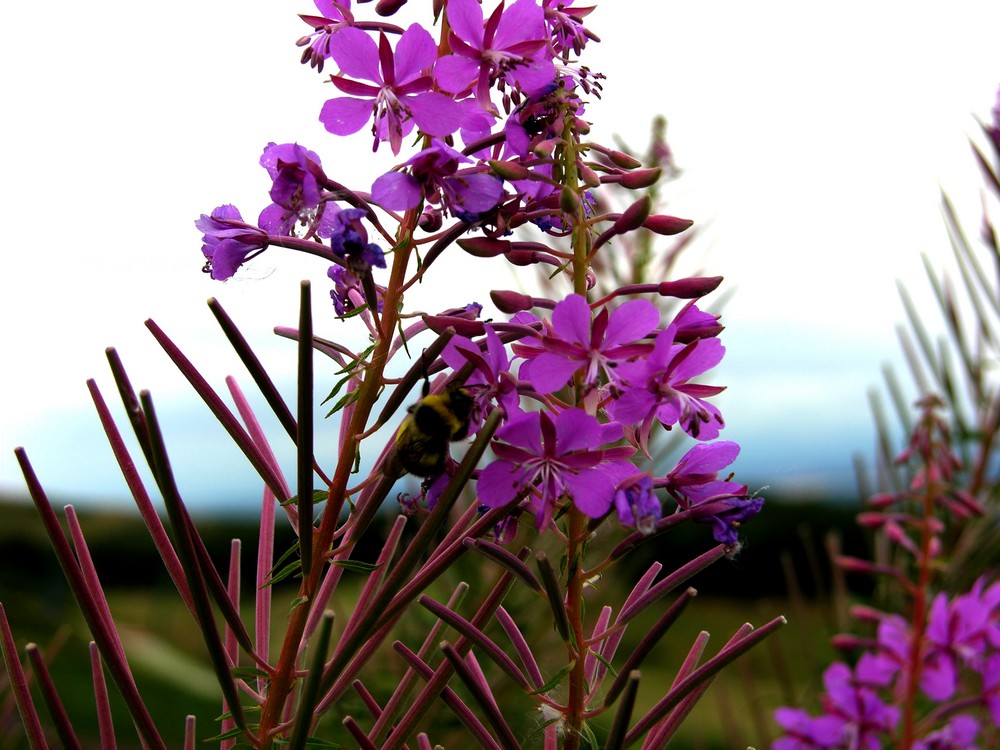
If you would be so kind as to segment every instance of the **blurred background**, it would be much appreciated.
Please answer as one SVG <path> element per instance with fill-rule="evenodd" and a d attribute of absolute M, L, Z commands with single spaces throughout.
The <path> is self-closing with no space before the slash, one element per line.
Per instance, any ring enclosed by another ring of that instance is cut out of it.
<path fill-rule="evenodd" d="M 901 366 L 895 328 L 904 319 L 896 282 L 906 285 L 933 330 L 937 319 L 920 257 L 945 266 L 952 254 L 939 207 L 944 189 L 972 235 L 981 223 L 980 178 L 969 147 L 996 101 L 1000 72 L 996 43 L 1000 4 L 980 1 L 919 9 L 902 2 L 809 5 L 788 1 L 697 3 L 620 0 L 599 5 L 587 23 L 605 42 L 587 48 L 586 63 L 606 76 L 604 97 L 588 106 L 596 139 L 644 150 L 654 116 L 668 118 L 667 138 L 681 173 L 662 189 L 670 213 L 693 219 L 698 231 L 679 264 L 683 272 L 723 275 L 726 358 L 709 381 L 729 386 L 718 402 L 728 423 L 722 437 L 742 443 L 736 478 L 778 500 L 756 520 L 744 554 L 698 583 L 705 596 L 703 620 L 723 639 L 744 620 L 793 613 L 794 635 L 754 655 L 718 685 L 686 747 L 736 747 L 731 737 L 768 737 L 767 709 L 816 688 L 791 678 L 787 664 L 820 666 L 829 659 L 828 635 L 841 624 L 831 603 L 837 590 L 822 560 L 834 537 L 847 551 L 865 549 L 852 519 L 858 508 L 854 461 L 871 461 L 876 446 L 868 399 L 884 365 Z M 222 285 L 204 276 L 196 217 L 231 202 L 251 221 L 268 202 L 269 180 L 256 161 L 267 142 L 298 142 L 320 154 L 328 175 L 362 189 L 394 163 L 387 148 L 372 157 L 367 136 L 335 139 L 318 124 L 318 110 L 334 88 L 299 62 L 294 40 L 308 30 L 295 14 L 315 12 L 311 4 L 257 0 L 85 6 L 58 0 L 44 11 L 21 3 L 0 9 L 0 88 L 9 113 L 0 124 L 6 146 L 4 184 L 6 268 L 0 279 L 4 359 L 0 392 L 0 497 L 12 501 L 0 523 L 0 600 L 16 602 L 19 632 L 50 644 L 78 637 L 81 624 L 25 496 L 12 448 L 23 445 L 56 505 L 71 502 L 89 514 L 87 528 L 116 612 L 132 624 L 127 645 L 149 683 L 186 694 L 209 725 L 219 706 L 211 677 L 189 652 L 193 625 L 156 585 L 166 582 L 142 533 L 84 385 L 92 376 L 112 402 L 116 400 L 103 349 L 116 346 L 137 388 L 152 389 L 184 500 L 202 517 L 209 547 L 224 557 L 229 537 L 253 538 L 261 491 L 259 479 L 150 336 L 142 321 L 153 318 L 221 392 L 228 373 L 250 385 L 204 302 L 214 296 L 237 322 L 287 396 L 293 395 L 295 345 L 272 334 L 274 325 L 296 325 L 299 280 L 312 279 L 316 333 L 352 346 L 361 341 L 351 324 L 334 320 L 324 263 L 272 248 L 239 277 Z M 479 301 L 490 318 L 489 288 L 527 288 L 534 277 L 457 258 L 412 300 L 429 311 Z M 319 420 L 317 455 L 333 455 L 337 424 Z M 289 473 L 294 455 L 263 408 L 259 410 Z M 698 535 L 673 541 L 670 553 L 680 559 L 706 541 Z M 317 394 L 337 380 L 333 369 L 317 373 Z M 67 676 L 83 668 L 68 654 L 58 668 Z"/>

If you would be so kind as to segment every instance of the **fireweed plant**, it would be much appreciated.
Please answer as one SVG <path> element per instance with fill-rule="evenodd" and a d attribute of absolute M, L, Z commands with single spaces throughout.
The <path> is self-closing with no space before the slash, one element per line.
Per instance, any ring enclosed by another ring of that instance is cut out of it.
<path fill-rule="evenodd" d="M 149 393 L 135 393 L 115 351 L 108 352 L 120 394 L 167 511 L 168 535 L 95 383 L 90 388 L 126 480 L 180 596 L 201 629 L 224 700 L 221 727 L 209 731 L 223 747 L 300 748 L 330 740 L 362 748 L 433 747 L 663 747 L 720 669 L 784 623 L 780 616 L 757 630 L 746 624 L 715 655 L 706 655 L 707 632 L 697 638 L 664 695 L 634 717 L 643 661 L 695 595 L 684 583 L 705 567 L 738 553 L 743 526 L 764 503 L 728 472 L 740 446 L 720 438 L 724 420 L 713 399 L 723 388 L 701 380 L 723 357 L 718 318 L 698 305 L 722 278 L 692 277 L 623 285 L 598 294 L 597 259 L 635 231 L 676 235 L 692 222 L 653 212 L 648 192 L 619 212 L 601 211 L 600 191 L 647 190 L 662 171 L 589 139 L 586 100 L 599 96 L 603 79 L 578 61 L 596 35 L 583 24 L 592 9 L 564 0 L 518 0 L 508 5 L 459 0 L 432 3 L 433 25 L 390 23 L 403 0 L 376 2 L 374 20 L 361 20 L 348 0 L 315 0 L 319 15 L 304 15 L 303 61 L 327 76 L 336 93 L 319 108 L 322 124 L 336 137 L 368 131 L 373 149 L 389 149 L 401 162 L 363 191 L 329 177 L 318 153 L 296 143 L 268 144 L 259 162 L 271 178 L 270 201 L 254 223 L 228 204 L 200 217 L 206 273 L 223 282 L 259 254 L 280 248 L 309 253 L 329 265 L 331 315 L 363 327 L 370 344 L 359 352 L 313 334 L 310 285 L 302 283 L 299 328 L 277 331 L 298 341 L 298 395 L 289 408 L 231 319 L 215 300 L 209 306 L 297 449 L 296 477 L 288 483 L 241 390 L 227 379 L 237 417 L 155 322 L 147 326 L 241 448 L 264 482 L 253 623 L 241 618 L 237 542 L 228 572 L 216 569 L 179 494 Z M 115 746 L 104 678 L 107 669 L 146 748 L 166 747 L 134 681 L 75 513 L 66 508 L 67 538 L 21 448 L 17 450 L 27 483 L 93 635 L 94 684 L 102 743 Z M 454 252 L 549 269 L 551 298 L 497 289 L 490 296 L 499 316 L 481 320 L 482 305 L 458 299 L 430 314 L 405 308 L 405 294 Z M 705 524 L 706 551 L 663 575 L 658 562 L 639 576 L 622 602 L 586 608 L 620 560 L 642 544 L 669 545 L 669 531 L 686 522 Z M 331 411 L 339 420 L 339 449 L 330 471 L 313 451 L 313 352 L 325 355 L 335 376 Z M 46 740 L 8 624 L 0 611 L 4 658 L 29 742 L 43 748 Z M 689 435 L 690 448 L 668 472 L 638 468 L 652 433 L 664 428 Z M 388 497 L 398 501 L 377 561 L 365 564 L 352 556 Z M 62 743 L 79 745 L 42 661 L 30 659 Z M 479 588 L 462 581 L 436 599 L 424 592 L 469 557 L 480 559 Z M 663 607 L 630 654 L 617 653 L 630 622 L 652 607 Z M 272 540 L 279 509 L 298 534 L 297 546 L 280 555 Z M 271 584 L 298 582 L 290 612 L 271 615 Z M 408 403 L 415 403 L 387 444 L 373 445 L 373 435 Z M 347 571 L 365 581 L 339 613 L 334 596 Z M 419 493 L 390 493 L 406 471 L 423 475 Z M 430 623 L 421 641 L 407 642 L 397 634 L 419 621 Z M 540 638 L 526 638 L 538 621 L 550 623 Z M 378 457 L 365 476 L 360 472 L 363 454 Z M 188 721 L 187 747 L 195 747 L 194 721 Z M 519 594 L 531 607 L 504 607 Z M 388 657 L 397 671 L 386 686 Z"/>
<path fill-rule="evenodd" d="M 876 606 L 860 605 L 853 608 L 859 632 L 835 636 L 833 643 L 847 657 L 824 671 L 820 714 L 812 715 L 800 708 L 781 707 L 774 715 L 784 734 L 773 745 L 773 750 L 878 750 L 971 750 L 1000 747 L 1000 584 L 997 580 L 998 477 L 997 446 L 1000 424 L 994 366 L 1000 351 L 1000 295 L 994 270 L 1000 268 L 1000 250 L 989 212 L 1000 197 L 1000 91 L 990 124 L 983 125 L 992 160 L 973 142 L 974 153 L 986 181 L 980 250 L 967 238 L 947 197 L 944 201 L 944 214 L 960 275 L 966 306 L 950 278 L 926 267 L 945 325 L 946 336 L 934 343 L 909 296 L 902 290 L 910 326 L 899 330 L 912 376 L 922 393 L 914 423 L 897 379 L 889 371 L 887 381 L 901 426 L 909 433 L 908 444 L 893 460 L 889 448 L 893 434 L 878 401 L 874 401 L 880 440 L 879 488 L 857 521 L 874 534 L 876 554 L 872 561 L 843 556 L 835 560 L 844 571 L 872 576 L 877 580 Z M 988 274 L 980 259 L 984 248 L 994 271 Z"/>

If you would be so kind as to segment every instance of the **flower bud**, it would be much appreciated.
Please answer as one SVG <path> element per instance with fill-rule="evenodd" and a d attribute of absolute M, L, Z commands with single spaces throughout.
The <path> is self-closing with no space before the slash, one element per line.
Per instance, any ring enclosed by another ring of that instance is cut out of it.
<path fill-rule="evenodd" d="M 627 189 L 639 189 L 649 187 L 657 182 L 663 171 L 659 168 L 650 168 L 646 169 L 641 169 L 621 175 L 619 179 L 614 180 Z"/>
<path fill-rule="evenodd" d="M 594 170 L 582 164 L 579 168 L 579 173 L 582 180 L 588 188 L 596 188 L 600 186 L 600 178 Z"/>
<path fill-rule="evenodd" d="M 521 164 L 516 162 L 497 160 L 489 160 L 488 163 L 492 171 L 498 176 L 506 180 L 523 180 L 530 179 L 532 173 L 528 168 Z"/>
<path fill-rule="evenodd" d="M 457 243 L 462 249 L 471 255 L 482 258 L 495 257 L 507 253 L 511 248 L 511 242 L 507 240 L 503 240 L 486 237 L 474 237 L 472 238 L 459 239 Z"/>
<path fill-rule="evenodd" d="M 647 218 L 643 224 L 644 227 L 655 233 L 662 235 L 672 235 L 680 233 L 690 228 L 693 224 L 692 220 L 676 217 L 664 215 L 652 215 Z"/>
<path fill-rule="evenodd" d="M 489 293 L 492 300 L 497 309 L 506 314 L 513 314 L 533 308 L 533 301 L 530 296 L 515 291 L 507 290 L 494 290 Z"/>
<path fill-rule="evenodd" d="M 634 230 L 643 225 L 649 215 L 652 204 L 650 195 L 647 195 L 636 201 L 625 210 L 614 223 L 613 230 L 615 234 L 624 234 Z"/>
<path fill-rule="evenodd" d="M 580 202 L 578 194 L 567 187 L 563 187 L 560 196 L 560 208 L 565 214 L 576 215 L 580 207 Z"/>
<path fill-rule="evenodd" d="M 443 225 L 443 218 L 441 210 L 434 207 L 429 207 L 423 211 L 418 220 L 418 224 L 419 228 L 428 233 L 439 231 Z"/>
<path fill-rule="evenodd" d="M 469 337 L 483 335 L 485 331 L 483 322 L 479 320 L 471 320 L 457 316 L 433 315 L 423 315 L 422 319 L 428 329 L 439 335 L 451 326 L 458 335 Z"/>
<path fill-rule="evenodd" d="M 657 291 L 659 295 L 672 297 L 680 299 L 697 299 L 715 290 L 723 280 L 723 276 L 714 276 L 712 277 L 694 277 L 671 281 L 661 282 L 658 286 Z"/>
<path fill-rule="evenodd" d="M 628 154 L 617 150 L 611 150 L 606 154 L 616 166 L 629 170 L 638 168 L 642 166 L 642 162 Z"/>
<path fill-rule="evenodd" d="M 407 0 L 378 0 L 375 7 L 375 10 L 378 15 L 385 17 L 393 15 L 404 5 L 406 4 Z"/>

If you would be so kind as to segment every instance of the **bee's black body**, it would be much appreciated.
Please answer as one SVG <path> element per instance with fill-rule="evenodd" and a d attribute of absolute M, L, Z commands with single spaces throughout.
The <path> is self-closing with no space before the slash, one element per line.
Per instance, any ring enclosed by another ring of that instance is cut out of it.
<path fill-rule="evenodd" d="M 397 475 L 408 473 L 422 477 L 436 476 L 443 473 L 450 441 L 463 439 L 468 435 L 473 404 L 473 399 L 464 388 L 456 386 L 450 387 L 440 394 L 428 395 L 429 387 L 425 385 L 423 398 L 408 409 L 409 413 L 397 431 L 395 448 L 387 461 L 388 472 Z"/>

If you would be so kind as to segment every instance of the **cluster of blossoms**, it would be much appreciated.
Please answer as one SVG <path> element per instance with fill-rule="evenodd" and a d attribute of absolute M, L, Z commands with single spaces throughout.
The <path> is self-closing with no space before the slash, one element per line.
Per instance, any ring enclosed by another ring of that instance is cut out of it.
<path fill-rule="evenodd" d="M 316 153 L 296 144 L 269 144 L 260 160 L 272 180 L 271 203 L 251 226 L 234 206 L 221 206 L 195 223 L 204 235 L 205 270 L 220 281 L 231 277 L 242 264 L 273 245 L 308 252 L 329 260 L 336 315 L 360 314 L 374 340 L 393 334 L 380 319 L 388 286 L 377 284 L 371 270 L 386 268 L 387 253 L 368 237 L 373 232 L 398 254 L 400 237 L 383 224 L 385 214 L 411 227 L 413 244 L 430 246 L 417 275 L 393 289 L 393 303 L 452 242 L 477 257 L 504 256 L 515 265 L 546 264 L 578 273 L 576 292 L 558 301 L 494 292 L 496 306 L 511 318 L 502 324 L 471 321 L 468 313 L 432 315 L 403 332 L 406 337 L 452 325 L 458 332 L 441 356 L 454 371 L 473 371 L 464 383 L 475 398 L 475 424 L 498 408 L 503 421 L 492 447 L 497 459 L 478 473 L 478 495 L 484 507 L 502 507 L 520 498 L 543 529 L 568 502 L 595 520 L 615 511 L 622 522 L 650 533 L 662 515 L 660 495 L 669 495 L 692 519 L 712 524 L 716 540 L 734 546 L 741 523 L 757 514 L 763 501 L 721 473 L 736 457 L 739 447 L 729 441 L 715 442 L 725 421 L 709 399 L 723 388 L 693 382 L 723 359 L 719 320 L 695 305 L 720 279 L 689 279 L 619 288 L 614 296 L 588 302 L 587 258 L 537 242 L 505 239 L 525 225 L 579 244 L 582 227 L 587 257 L 617 237 L 642 227 L 659 234 L 674 234 L 691 223 L 651 212 L 647 198 L 620 214 L 596 215 L 591 191 L 606 183 L 639 189 L 655 182 L 660 169 L 645 169 L 633 158 L 595 143 L 566 142 L 588 132 L 582 96 L 599 93 L 599 77 L 574 60 L 594 36 L 582 23 L 589 11 L 562 0 L 501 2 L 487 15 L 476 0 L 449 0 L 444 6 L 448 43 L 439 46 L 423 26 L 355 21 L 349 1 L 315 0 L 321 16 L 302 16 L 314 32 L 300 40 L 304 61 L 321 71 L 331 59 L 339 71 L 329 78 L 342 94 L 324 103 L 319 118 L 331 133 L 346 137 L 370 125 L 375 150 L 386 141 L 395 155 L 414 128 L 422 135 L 425 148 L 374 182 L 369 193 L 351 191 L 327 176 Z M 682 430 L 699 442 L 665 477 L 639 470 L 631 458 L 648 452 L 649 435 L 656 424 Z M 642 295 L 690 299 L 665 325 L 656 306 Z M 427 494 L 430 505 L 449 480 L 445 474 Z M 576 172 L 577 191 L 566 190 L 567 164 Z M 619 304 L 622 294 L 639 297 Z M 600 161 L 583 160 L 592 151 Z"/>
<path fill-rule="evenodd" d="M 922 414 L 906 448 L 897 458 L 897 464 L 912 464 L 912 478 L 905 492 L 878 494 L 869 501 L 872 510 L 861 514 L 858 522 L 884 536 L 897 556 L 889 565 L 844 556 L 837 561 L 847 570 L 885 576 L 900 584 L 909 601 L 906 616 L 865 606 L 854 607 L 854 616 L 861 622 L 874 626 L 874 636 L 839 635 L 833 644 L 844 651 L 861 652 L 852 665 L 838 661 L 825 670 L 821 714 L 814 716 L 799 708 L 780 708 L 774 716 L 785 734 L 773 744 L 773 750 L 844 750 L 906 747 L 918 750 L 973 750 L 992 746 L 1000 728 L 1000 585 L 980 577 L 968 591 L 952 595 L 941 591 L 930 597 L 933 572 L 941 569 L 947 545 L 944 538 L 949 529 L 985 512 L 976 499 L 960 487 L 961 463 L 951 449 L 950 429 L 937 412 L 942 403 L 934 396 L 921 399 Z"/>

